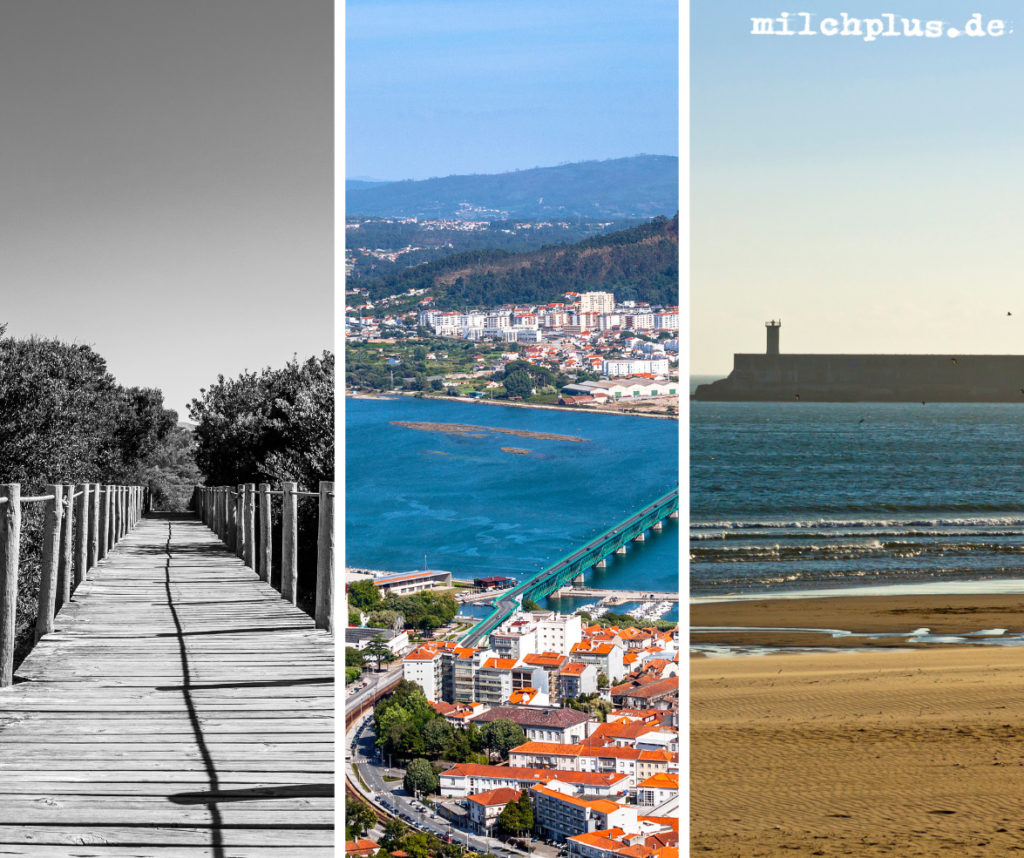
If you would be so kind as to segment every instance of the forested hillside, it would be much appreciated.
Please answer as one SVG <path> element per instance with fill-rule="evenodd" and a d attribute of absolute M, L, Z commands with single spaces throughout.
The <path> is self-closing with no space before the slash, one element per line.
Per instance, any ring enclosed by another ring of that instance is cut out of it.
<path fill-rule="evenodd" d="M 566 291 L 581 292 L 595 290 L 613 291 L 619 300 L 639 300 L 668 305 L 678 305 L 678 219 L 677 215 L 670 219 L 661 217 L 639 226 L 575 243 L 517 254 L 492 250 L 461 253 L 387 277 L 361 283 L 371 300 L 406 292 L 410 289 L 427 289 L 439 309 L 457 309 L 514 303 L 533 304 L 560 301 Z"/>

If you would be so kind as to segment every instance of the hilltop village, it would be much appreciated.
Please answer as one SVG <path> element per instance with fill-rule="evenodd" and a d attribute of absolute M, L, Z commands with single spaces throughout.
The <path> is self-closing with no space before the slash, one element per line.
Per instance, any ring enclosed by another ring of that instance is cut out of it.
<path fill-rule="evenodd" d="M 360 798 L 442 844 L 484 854 L 562 856 L 585 858 L 678 858 L 679 756 L 679 631 L 676 622 L 656 621 L 648 627 L 627 615 L 606 614 L 596 621 L 585 610 L 561 615 L 528 602 L 474 647 L 457 642 L 467 627 L 441 610 L 420 627 L 444 622 L 424 635 L 395 613 L 399 608 L 453 601 L 450 574 L 429 571 L 399 575 L 349 575 L 350 620 L 367 622 L 347 629 L 347 660 L 376 662 L 376 668 L 352 671 L 348 712 L 377 700 L 362 718 L 349 719 L 350 765 L 358 764 Z M 392 821 L 374 824 L 367 813 L 366 832 L 350 830 L 351 842 L 371 856 L 383 844 L 393 845 L 398 828 Z M 500 592 L 510 582 L 479 578 L 473 590 L 457 594 L 460 603 Z M 390 620 L 389 628 L 373 628 L 370 622 Z"/>

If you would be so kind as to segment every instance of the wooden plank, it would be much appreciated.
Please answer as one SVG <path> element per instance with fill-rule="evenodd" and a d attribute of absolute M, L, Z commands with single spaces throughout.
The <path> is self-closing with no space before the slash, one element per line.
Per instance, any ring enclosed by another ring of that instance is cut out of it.
<path fill-rule="evenodd" d="M 134 519 L 132 495 L 124 493 L 107 522 L 124 534 L 75 590 L 50 631 L 18 668 L 18 683 L 0 695 L 0 855 L 211 855 L 328 855 L 333 844 L 334 700 L 333 639 L 232 555 L 211 531 L 195 520 Z"/>

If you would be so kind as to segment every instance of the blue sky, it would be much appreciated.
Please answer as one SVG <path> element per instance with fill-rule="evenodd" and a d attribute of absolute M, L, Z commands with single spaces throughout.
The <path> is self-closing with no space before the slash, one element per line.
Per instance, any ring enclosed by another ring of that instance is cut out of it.
<path fill-rule="evenodd" d="M 678 145 L 678 9 L 676 0 L 624 3 L 619 0 L 444 0 L 349 0 L 346 5 L 346 175 L 391 180 L 477 172 L 484 173 L 638 154 L 676 154 Z"/>
<path fill-rule="evenodd" d="M 694 372 L 727 372 L 733 352 L 764 350 L 763 321 L 781 316 L 783 352 L 905 352 L 1023 353 L 1024 291 L 1019 287 L 1024 263 L 1024 214 L 1019 203 L 1024 191 L 1024 112 L 1018 109 L 1024 85 L 1024 15 L 1010 2 L 844 2 L 792 5 L 776 0 L 717 2 L 694 0 L 691 6 L 691 367 Z M 999 38 L 882 38 L 870 43 L 854 37 L 750 36 L 750 16 L 776 16 L 782 11 L 867 17 L 890 11 L 901 17 L 937 19 L 960 27 L 973 12 L 1006 20 L 1014 32 Z"/>

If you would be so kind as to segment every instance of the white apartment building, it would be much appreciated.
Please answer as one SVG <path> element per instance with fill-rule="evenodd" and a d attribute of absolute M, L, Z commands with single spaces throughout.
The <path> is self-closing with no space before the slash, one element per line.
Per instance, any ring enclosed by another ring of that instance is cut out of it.
<path fill-rule="evenodd" d="M 430 647 L 420 646 L 403 658 L 403 678 L 418 685 L 423 691 L 424 695 L 428 701 L 433 702 L 441 700 L 442 688 L 442 656 L 440 652 Z"/>
<path fill-rule="evenodd" d="M 653 357 L 649 359 L 626 359 L 606 360 L 602 361 L 602 374 L 610 378 L 629 376 L 640 374 L 649 374 L 657 376 L 666 376 L 669 371 L 670 362 L 668 358 L 657 358 Z"/>
<path fill-rule="evenodd" d="M 581 294 L 579 299 L 580 307 L 580 313 L 592 313 L 596 314 L 607 313 L 612 313 L 615 308 L 615 303 L 614 294 L 610 292 L 587 292 Z"/>
<path fill-rule="evenodd" d="M 518 611 L 493 631 L 490 636 L 490 647 L 498 653 L 500 657 L 518 660 L 529 654 L 545 652 L 550 653 L 565 654 L 582 641 L 582 620 L 578 614 L 562 615 L 555 612 L 530 612 Z"/>
<path fill-rule="evenodd" d="M 679 326 L 679 318 L 677 309 L 673 309 L 660 312 L 654 313 L 654 327 L 658 330 L 678 330 Z"/>
<path fill-rule="evenodd" d="M 626 326 L 633 330 L 652 330 L 655 326 L 654 313 L 648 310 L 637 310 L 625 317 Z"/>
<path fill-rule="evenodd" d="M 574 646 L 582 641 L 582 618 L 577 614 L 560 614 L 556 612 L 545 612 L 531 614 L 536 623 L 537 652 L 552 652 L 562 654 L 568 654 Z"/>

